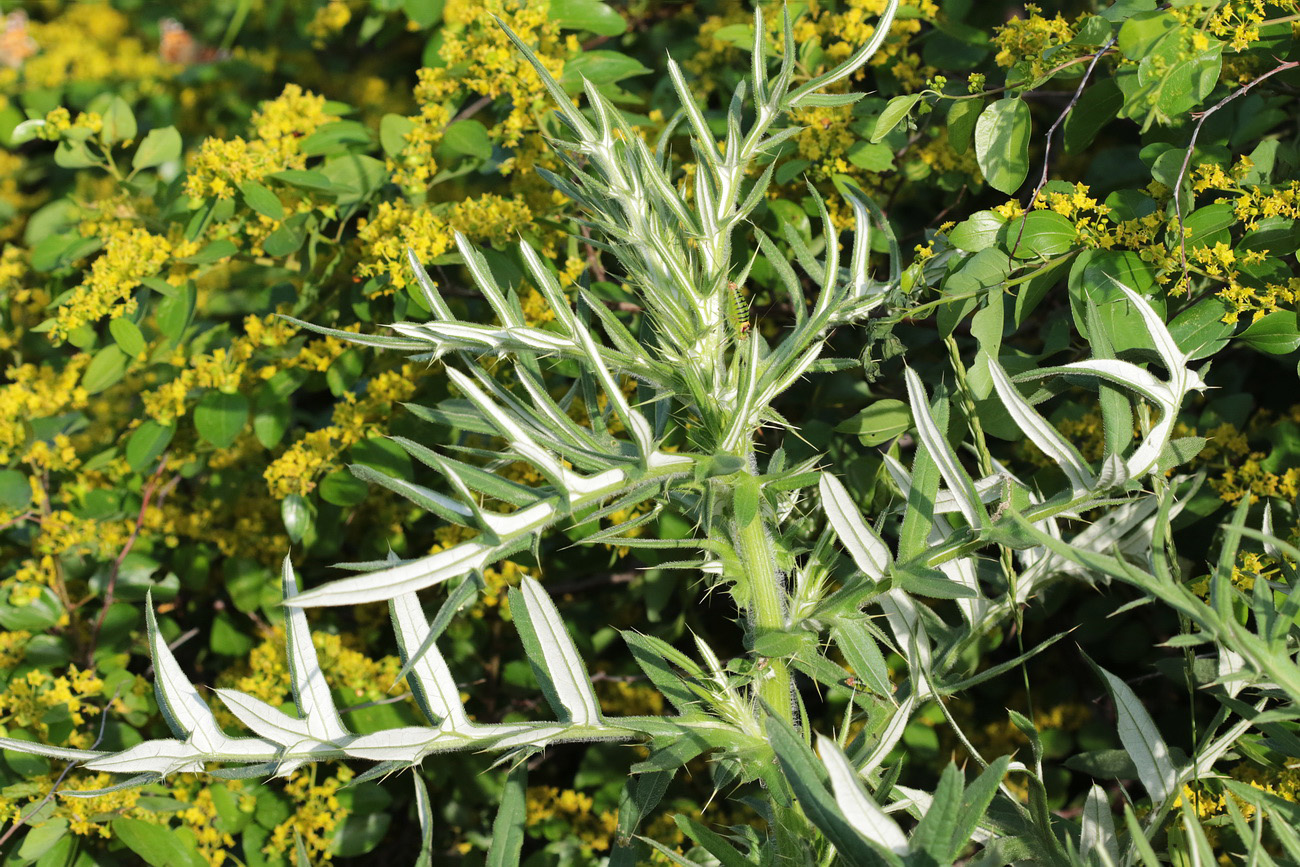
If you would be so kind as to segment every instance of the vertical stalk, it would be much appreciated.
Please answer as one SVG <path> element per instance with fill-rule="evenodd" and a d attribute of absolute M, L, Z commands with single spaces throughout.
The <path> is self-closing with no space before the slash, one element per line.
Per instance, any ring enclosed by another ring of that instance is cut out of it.
<path fill-rule="evenodd" d="M 967 371 L 961 359 L 957 340 L 950 333 L 945 340 L 958 386 L 958 390 L 976 448 L 978 462 L 981 474 L 987 477 L 994 473 L 994 464 L 966 375 Z M 1000 563 L 1008 588 L 1011 613 L 1016 629 L 1018 651 L 1022 656 L 1025 652 L 1023 634 L 1024 629 L 1023 618 L 1018 601 L 1017 573 L 1011 548 L 999 545 Z M 1022 662 L 1020 667 L 1026 693 L 1026 704 L 1029 720 L 1035 718 L 1032 691 L 1026 663 Z M 1000 297 L 995 297 L 995 303 L 1001 303 Z"/>
<path fill-rule="evenodd" d="M 749 611 L 752 631 L 757 635 L 765 631 L 785 628 L 785 589 L 777 567 L 772 541 L 759 507 L 743 526 L 736 523 L 734 543 L 750 594 Z M 793 682 L 785 659 L 770 658 L 759 676 L 758 695 L 787 722 L 794 722 Z M 736 514 L 733 489 L 733 519 Z"/>

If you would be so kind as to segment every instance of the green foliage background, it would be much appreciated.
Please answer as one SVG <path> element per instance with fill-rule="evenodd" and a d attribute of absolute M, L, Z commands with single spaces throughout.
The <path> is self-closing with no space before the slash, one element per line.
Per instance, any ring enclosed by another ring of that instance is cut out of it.
<path fill-rule="evenodd" d="M 639 312 L 537 168 L 562 169 L 544 143 L 548 97 L 491 17 L 500 14 L 575 96 L 586 77 L 653 142 L 673 109 L 663 53 L 679 59 L 716 121 L 747 66 L 753 19 L 743 4 L 382 0 L 39 3 L 11 5 L 0 45 L 0 276 L 0 735 L 61 745 L 120 749 L 166 731 L 147 680 L 141 601 L 151 589 L 163 631 L 195 682 L 234 686 L 278 705 L 289 697 L 276 570 L 286 551 L 309 582 L 333 563 L 425 554 L 462 538 L 347 466 L 407 477 L 418 471 L 387 434 L 488 449 L 488 440 L 456 430 L 440 368 L 301 330 L 276 314 L 366 334 L 426 313 L 404 257 L 409 246 L 468 320 L 491 315 L 468 282 L 450 233 L 466 233 L 540 326 L 547 315 L 511 244 L 522 236 L 543 251 L 567 286 L 580 278 L 629 321 Z M 1296 538 L 1300 464 L 1297 88 L 1296 3 L 1251 0 L 1042 4 L 924 1 L 904 6 L 880 54 L 844 90 L 872 92 L 856 104 L 798 109 L 805 131 L 785 145 L 759 226 L 778 239 L 785 225 L 812 239 L 813 186 L 846 218 L 838 191 L 853 183 L 876 198 L 908 252 L 904 304 L 870 329 L 836 334 L 834 349 L 862 363 L 787 395 L 779 409 L 800 435 L 766 431 L 760 444 L 798 458 L 825 453 L 869 515 L 895 497 L 879 452 L 910 449 L 901 358 L 928 382 L 959 386 L 954 432 L 976 417 L 1004 466 L 1050 490 L 1057 469 L 1017 438 L 973 349 L 992 352 L 1012 374 L 1076 357 L 1092 304 L 1119 352 L 1143 347 L 1141 325 L 1110 279 L 1135 287 L 1162 311 L 1180 348 L 1212 362 L 1205 392 L 1180 417 L 1179 459 L 1205 482 L 1174 523 L 1183 578 L 1201 594 L 1216 527 L 1241 498 L 1270 503 L 1275 533 Z M 82 801 L 44 797 L 52 789 L 102 788 L 110 779 L 7 751 L 0 766 L 0 815 L 23 826 L 4 840 L 5 864 L 285 863 L 298 836 L 311 863 L 412 852 L 417 836 L 409 784 L 396 780 L 345 787 L 354 772 L 338 765 L 267 783 L 187 777 Z M 1080 676 L 1080 650 L 1136 684 L 1166 736 L 1187 750 L 1214 707 L 1195 688 L 1215 672 L 1160 644 L 1181 629 L 1175 616 L 1091 577 L 1033 600 L 1013 632 L 994 631 L 966 665 L 971 676 L 1069 628 L 1075 633 L 1010 675 L 976 685 L 951 709 L 986 755 L 1029 749 L 1003 708 L 1023 713 L 1041 729 L 1051 807 L 1070 816 L 1094 777 L 1119 792 L 1114 713 L 1099 682 Z M 481 598 L 448 628 L 444 651 L 480 720 L 530 718 L 535 681 L 511 634 L 505 590 L 526 573 L 542 578 L 595 669 L 602 706 L 613 714 L 662 711 L 616 634 L 633 627 L 674 643 L 694 632 L 740 656 L 740 632 L 687 571 L 657 568 L 650 551 L 570 548 L 562 535 L 488 572 Z M 533 769 L 526 795 L 529 863 L 593 864 L 609 853 L 620 792 L 637 747 L 557 748 Z M 382 606 L 312 612 L 319 654 L 350 727 L 361 733 L 417 721 L 402 685 Z M 504 777 L 488 757 L 456 755 L 426 762 L 440 857 L 482 863 Z M 867 40 L 884 2 L 791 4 L 801 76 L 814 76 Z M 698 761 L 679 777 L 645 833 L 672 846 L 690 847 L 667 813 L 687 813 L 717 828 L 756 820 L 744 802 L 711 799 L 715 784 Z M 930 789 L 948 758 L 965 756 L 934 705 L 906 730 L 897 757 L 905 784 Z M 1231 775 L 1295 801 L 1300 781 L 1265 743 L 1244 739 Z M 1083 391 L 1050 404 L 1055 425 L 1094 459 L 1108 434 Z M 770 300 L 777 273 L 761 255 L 742 294 L 757 330 L 776 334 L 792 314 Z M 1242 555 L 1233 579 L 1248 591 L 1278 563 L 1258 547 Z M 838 720 L 845 707 L 808 689 L 810 712 Z M 666 512 L 646 531 L 679 538 L 689 528 Z M 1222 817 L 1223 796 L 1211 788 L 1196 801 L 1211 822 Z M 770 47 L 779 51 L 780 7 L 772 8 Z"/>

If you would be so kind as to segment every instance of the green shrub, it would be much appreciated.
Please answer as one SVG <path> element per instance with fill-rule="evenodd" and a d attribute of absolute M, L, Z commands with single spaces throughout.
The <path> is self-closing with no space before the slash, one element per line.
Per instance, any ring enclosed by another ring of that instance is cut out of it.
<path fill-rule="evenodd" d="M 1021 11 L 957 1 L 679 10 L 658 4 L 369 2 L 157 4 L 48 3 L 9 15 L 3 45 L 1 347 L 10 357 L 0 395 L 1 802 L 7 863 L 315 863 L 380 851 L 400 858 L 542 863 L 1204 863 L 1220 856 L 1297 861 L 1295 567 L 1297 552 L 1296 246 L 1295 44 L 1292 6 L 1244 0 Z M 315 580 L 338 560 L 352 577 Z"/>

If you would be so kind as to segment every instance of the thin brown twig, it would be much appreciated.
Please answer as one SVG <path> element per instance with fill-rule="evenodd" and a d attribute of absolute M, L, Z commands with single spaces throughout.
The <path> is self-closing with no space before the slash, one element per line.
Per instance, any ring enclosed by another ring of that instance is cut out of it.
<path fill-rule="evenodd" d="M 1173 190 L 1173 194 L 1179 234 L 1180 256 L 1183 284 L 1189 280 L 1186 251 L 1186 231 L 1180 191 L 1186 175 L 1201 129 L 1208 118 L 1232 101 L 1248 92 L 1258 84 L 1277 74 L 1300 66 L 1300 61 L 1279 61 L 1279 65 L 1271 70 L 1260 75 L 1226 96 L 1206 111 L 1192 114 L 1197 120 L 1193 130 Z"/>
<path fill-rule="evenodd" d="M 1094 55 L 1072 96 L 1060 115 L 1049 128 L 1046 137 L 1041 177 L 1026 207 L 1022 217 L 1019 231 L 1010 252 L 1013 257 L 1023 236 L 1028 217 L 1048 179 L 1050 165 L 1052 141 L 1057 130 L 1064 122 L 1076 106 L 1100 59 L 1117 42 L 1117 36 L 1112 36 Z"/>
<path fill-rule="evenodd" d="M 443 132 L 454 123 L 463 120 L 471 118 L 484 108 L 490 105 L 493 101 L 492 97 L 484 96 L 470 104 L 456 115 L 443 128 Z"/>
<path fill-rule="evenodd" d="M 105 589 L 103 605 L 91 631 L 89 638 L 87 655 L 89 659 L 93 659 L 99 633 L 107 613 L 113 602 L 116 584 L 122 564 L 136 542 L 148 508 L 153 497 L 159 486 L 161 477 L 166 467 L 167 452 L 160 456 L 157 467 L 144 487 L 141 505 L 134 522 L 129 537 L 111 566 Z"/>
<path fill-rule="evenodd" d="M 29 510 L 21 514 L 16 516 L 8 521 L 0 524 L 0 531 L 4 530 L 14 525 L 22 522 L 36 515 L 35 511 Z"/>
<path fill-rule="evenodd" d="M 1090 61 L 1095 64 L 1096 60 L 1108 51 L 1111 46 L 1107 45 L 1094 54 L 1081 56 L 1061 64 L 1048 70 L 1032 82 L 1014 82 L 999 88 L 983 91 L 976 93 L 948 97 L 949 99 L 958 100 L 974 99 L 1027 87 L 1035 90 L 1035 82 L 1044 82 L 1058 72 L 1086 61 Z"/>
<path fill-rule="evenodd" d="M 597 250 L 594 245 L 588 243 L 584 243 L 588 265 L 591 269 L 593 275 L 597 281 L 606 281 L 606 273 Z M 591 239 L 590 228 L 585 225 L 581 227 L 581 233 L 584 239 Z"/>

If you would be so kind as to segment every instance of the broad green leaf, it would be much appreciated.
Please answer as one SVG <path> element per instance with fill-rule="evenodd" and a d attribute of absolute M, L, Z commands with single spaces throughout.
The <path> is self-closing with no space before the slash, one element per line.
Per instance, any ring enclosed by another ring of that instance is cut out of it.
<path fill-rule="evenodd" d="M 129 437 L 125 451 L 128 464 L 134 472 L 143 473 L 149 471 L 170 443 L 176 431 L 176 425 L 163 425 L 152 419 L 146 419 Z"/>
<path fill-rule="evenodd" d="M 110 320 L 109 325 L 109 331 L 116 344 L 128 358 L 134 358 L 146 350 L 146 342 L 138 326 L 132 321 L 125 317 L 118 317 Z"/>
<path fill-rule="evenodd" d="M 32 497 L 32 491 L 28 476 L 24 472 L 14 469 L 0 470 L 0 508 L 10 511 L 17 512 L 24 510 L 30 504 Z"/>
<path fill-rule="evenodd" d="M 602 49 L 596 49 L 581 52 L 565 63 L 559 83 L 567 90 L 577 93 L 581 88 L 584 77 L 598 88 L 613 85 L 626 78 L 640 76 L 652 71 L 636 59 L 620 52 Z"/>
<path fill-rule="evenodd" d="M 90 110 L 101 112 L 103 124 L 100 136 L 106 143 L 117 143 L 136 138 L 138 127 L 134 114 L 129 104 L 119 96 L 113 96 L 108 99 L 107 107 L 96 107 L 93 101 Z"/>
<path fill-rule="evenodd" d="M 549 17 L 563 29 L 584 30 L 603 36 L 616 36 L 626 32 L 627 22 L 619 12 L 599 0 L 552 0 L 549 9 Z"/>
<path fill-rule="evenodd" d="M 965 154 L 971 145 L 976 124 L 984 106 L 983 99 L 959 99 L 953 101 L 947 116 L 948 145 L 958 154 Z"/>
<path fill-rule="evenodd" d="M 217 448 L 222 449 L 230 447 L 238 437 L 248 421 L 249 407 L 248 399 L 239 393 L 227 393 L 213 390 L 206 393 L 196 406 L 194 412 L 194 422 L 196 430 L 203 439 Z"/>
<path fill-rule="evenodd" d="M 880 115 L 870 139 L 870 143 L 877 143 L 904 121 L 923 96 L 918 93 L 897 96 L 892 98 Z"/>
<path fill-rule="evenodd" d="M 151 130 L 142 140 L 133 157 L 132 164 L 133 169 L 151 168 L 180 158 L 182 150 L 182 141 L 179 132 L 171 126 Z"/>
<path fill-rule="evenodd" d="M 985 210 L 975 212 L 951 230 L 948 238 L 958 249 L 968 252 L 978 252 L 994 245 L 1003 226 L 1007 224 L 1007 219 L 992 211 Z"/>
<path fill-rule="evenodd" d="M 485 127 L 477 120 L 470 119 L 457 121 L 448 126 L 443 136 L 441 147 L 455 154 L 468 156 L 483 160 L 488 159 L 492 153 L 492 144 Z"/>
<path fill-rule="evenodd" d="M 911 426 L 911 417 L 906 404 L 894 399 L 884 399 L 875 402 L 852 417 L 836 426 L 837 431 L 858 435 L 864 446 L 871 446 L 879 445 L 904 433 Z"/>
<path fill-rule="evenodd" d="M 122 817 L 113 819 L 110 826 L 114 840 L 119 840 L 151 867 L 203 867 L 209 863 L 198 851 L 197 843 L 192 830 L 186 827 L 172 828 L 167 825 L 139 819 Z"/>
<path fill-rule="evenodd" d="M 1252 347 L 1266 353 L 1278 355 L 1288 354 L 1300 347 L 1300 328 L 1297 324 L 1297 314 L 1292 311 L 1276 311 L 1265 315 L 1251 324 L 1237 337 Z"/>
<path fill-rule="evenodd" d="M 282 220 L 285 216 L 285 210 L 279 197 L 262 184 L 249 180 L 238 186 L 246 204 L 254 211 L 273 220 Z"/>
<path fill-rule="evenodd" d="M 1028 172 L 1028 149 L 1032 125 L 1029 108 L 1020 98 L 1005 98 L 992 103 L 981 113 L 975 128 L 974 140 L 976 157 L 980 168 L 990 186 L 1008 195 L 1014 194 L 1024 182 Z"/>
<path fill-rule="evenodd" d="M 393 158 L 399 157 L 407 144 L 406 136 L 416 129 L 414 122 L 405 116 L 396 114 L 385 114 L 381 120 L 380 125 L 380 139 L 383 150 L 386 155 Z"/>
<path fill-rule="evenodd" d="M 1036 257 L 1049 258 L 1066 252 L 1075 244 L 1077 233 L 1074 223 L 1062 215 L 1050 210 L 1036 210 L 1006 224 L 1007 243 L 1009 247 L 1014 244 L 1014 255 L 1021 259 Z"/>
<path fill-rule="evenodd" d="M 123 378 L 128 361 L 127 355 L 115 344 L 101 348 L 93 357 L 90 363 L 86 368 L 80 385 L 91 395 L 99 393 L 114 385 Z"/>

